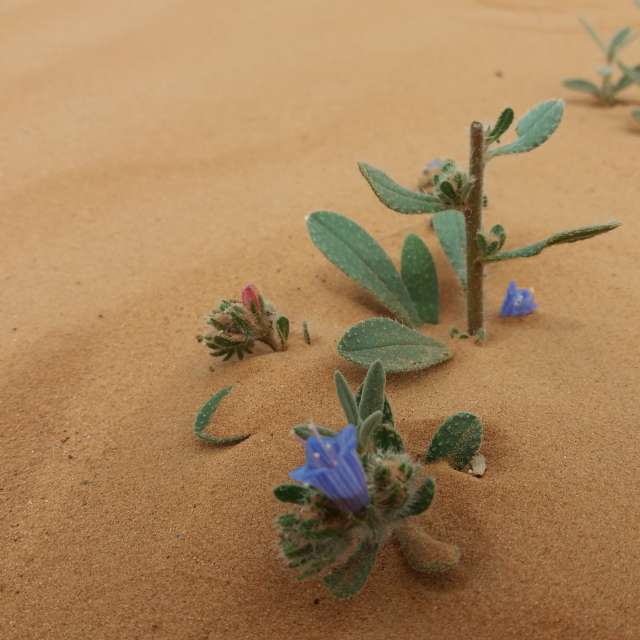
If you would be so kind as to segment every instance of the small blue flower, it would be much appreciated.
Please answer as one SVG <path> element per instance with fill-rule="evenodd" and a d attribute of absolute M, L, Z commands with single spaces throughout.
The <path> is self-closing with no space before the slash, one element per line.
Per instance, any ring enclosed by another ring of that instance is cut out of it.
<path fill-rule="evenodd" d="M 305 444 L 306 464 L 291 472 L 290 477 L 299 482 L 306 483 L 321 491 L 340 508 L 356 513 L 369 504 L 366 476 L 356 449 L 357 441 L 356 429 L 350 423 L 334 437 L 322 437 L 317 433 L 307 439 Z"/>
<path fill-rule="evenodd" d="M 537 308 L 537 304 L 535 303 L 532 289 L 522 288 L 518 288 L 515 281 L 511 281 L 508 286 L 506 294 L 501 308 L 500 315 L 504 317 L 511 317 L 527 315 L 531 313 Z"/>

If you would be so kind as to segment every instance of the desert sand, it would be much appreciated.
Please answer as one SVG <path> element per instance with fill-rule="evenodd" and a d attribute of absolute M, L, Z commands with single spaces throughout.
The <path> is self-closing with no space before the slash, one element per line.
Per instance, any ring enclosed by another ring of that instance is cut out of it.
<path fill-rule="evenodd" d="M 2 97 L 0 391 L 0 637 L 7 640 L 333 638 L 342 640 L 402 638 L 498 640 L 511 638 L 617 640 L 640 638 L 638 320 L 640 310 L 638 187 L 640 136 L 629 115 L 640 88 L 625 93 L 626 104 L 604 110 L 560 87 L 563 77 L 593 74 L 599 52 L 576 23 L 582 13 L 607 35 L 626 23 L 640 28 L 640 14 L 630 1 L 479 0 L 368 2 L 278 2 L 9 0 L 0 7 Z M 393 544 L 386 546 L 364 591 L 351 601 L 336 602 L 317 581 L 298 583 L 277 555 L 273 518 L 285 509 L 270 492 L 304 456 L 290 429 L 308 418 L 335 428 L 343 424 L 331 377 L 337 367 L 357 386 L 364 372 L 338 358 L 334 345 L 349 325 L 384 311 L 312 247 L 303 217 L 316 208 L 340 211 L 366 227 L 396 259 L 408 231 L 424 236 L 435 256 L 443 289 L 441 324 L 424 331 L 448 342 L 448 327 L 464 325 L 464 305 L 453 273 L 422 216 L 401 216 L 383 208 L 357 171 L 356 162 L 365 159 L 410 186 L 428 159 L 450 156 L 465 163 L 471 119 L 490 121 L 509 104 L 520 115 L 539 100 L 566 97 L 565 120 L 551 142 L 529 155 L 497 159 L 487 170 L 487 222 L 504 224 L 515 247 L 561 229 L 619 219 L 623 228 L 585 243 L 550 249 L 538 258 L 493 266 L 487 278 L 489 342 L 483 347 L 455 340 L 453 361 L 426 372 L 389 378 L 388 389 L 400 429 L 413 453 L 420 455 L 440 421 L 458 410 L 474 411 L 483 420 L 488 471 L 482 479 L 438 468 L 438 495 L 422 521 L 426 530 L 463 548 L 460 565 L 444 577 L 416 577 Z M 235 295 L 253 281 L 294 323 L 289 351 L 272 354 L 266 348 L 244 362 L 217 363 L 195 339 L 206 313 L 221 298 Z M 214 449 L 194 440 L 192 428 L 195 412 L 218 388 L 235 385 L 213 421 L 219 435 L 250 432 L 251 438 L 232 448 Z M 540 311 L 524 319 L 499 319 L 499 303 L 510 279 L 535 289 Z M 312 346 L 302 342 L 301 321 L 310 323 Z M 624 59 L 638 62 L 640 43 L 635 42 Z"/>

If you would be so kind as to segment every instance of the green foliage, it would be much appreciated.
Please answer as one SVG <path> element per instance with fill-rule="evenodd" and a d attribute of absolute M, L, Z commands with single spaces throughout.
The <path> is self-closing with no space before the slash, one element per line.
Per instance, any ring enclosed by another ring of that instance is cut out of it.
<path fill-rule="evenodd" d="M 599 102 L 610 106 L 616 103 L 618 94 L 632 84 L 633 78 L 622 68 L 622 76 L 615 82 L 613 78 L 615 63 L 622 67 L 618 60 L 618 55 L 623 48 L 630 43 L 634 36 L 633 31 L 628 27 L 620 28 L 606 45 L 589 22 L 584 19 L 579 18 L 582 25 L 604 55 L 605 65 L 598 68 L 597 73 L 601 78 L 600 85 L 581 78 L 573 78 L 563 81 L 564 86 L 572 90 L 593 95 Z"/>
<path fill-rule="evenodd" d="M 433 259 L 429 250 L 423 241 L 417 235 L 411 234 L 405 238 L 402 252 L 401 269 L 401 276 L 423 323 L 437 324 L 439 316 L 439 294 L 437 273 Z"/>
<path fill-rule="evenodd" d="M 506 231 L 502 225 L 497 224 L 492 227 L 488 235 L 483 232 L 478 232 L 476 236 L 476 240 L 481 257 L 485 257 L 490 256 L 498 252 L 504 244 L 506 240 Z"/>
<path fill-rule="evenodd" d="M 419 515 L 428 509 L 432 501 L 435 494 L 435 481 L 429 476 L 416 491 L 412 500 L 405 508 L 407 515 L 414 516 Z"/>
<path fill-rule="evenodd" d="M 342 565 L 330 573 L 324 580 L 325 585 L 334 596 L 341 599 L 350 598 L 363 588 L 373 567 L 378 549 L 378 544 L 369 540 L 365 540 L 359 546 L 356 552 Z"/>
<path fill-rule="evenodd" d="M 274 488 L 274 495 L 279 501 L 287 503 L 292 503 L 301 505 L 309 502 L 312 493 L 310 489 L 307 487 L 299 485 L 280 485 Z"/>
<path fill-rule="evenodd" d="M 387 372 L 399 372 L 425 369 L 450 359 L 452 355 L 444 344 L 423 335 L 388 318 L 372 318 L 352 326 L 339 341 L 337 349 L 342 357 L 363 367 L 368 367 L 379 359 Z"/>
<path fill-rule="evenodd" d="M 239 435 L 235 436 L 218 437 L 206 433 L 205 430 L 209 424 L 211 419 L 222 399 L 228 395 L 231 391 L 233 387 L 229 386 L 222 389 L 212 396 L 200 409 L 196 417 L 194 425 L 194 433 L 197 438 L 206 443 L 215 446 L 223 446 L 236 444 L 248 438 L 250 434 Z"/>
<path fill-rule="evenodd" d="M 560 100 L 548 100 L 531 109 L 517 124 L 516 129 L 518 139 L 514 142 L 487 151 L 488 159 L 502 155 L 522 153 L 530 151 L 543 144 L 555 131 L 559 125 L 564 111 L 564 102 Z"/>
<path fill-rule="evenodd" d="M 293 433 L 304 440 L 306 440 L 314 434 L 313 429 L 307 424 L 302 425 L 296 425 L 293 429 Z M 336 433 L 334 430 L 323 427 L 319 426 L 315 427 L 317 431 L 321 436 L 330 437 L 335 437 Z"/>
<path fill-rule="evenodd" d="M 489 129 L 486 138 L 487 143 L 491 144 L 499 141 L 501 137 L 510 127 L 514 119 L 514 112 L 512 108 L 505 108 L 498 118 L 495 125 Z"/>
<path fill-rule="evenodd" d="M 364 420 L 376 412 L 381 412 L 384 410 L 385 398 L 385 387 L 386 381 L 385 370 L 380 360 L 376 360 L 369 367 L 359 394 L 358 407 L 359 416 Z M 356 401 L 354 396 L 354 403 Z"/>
<path fill-rule="evenodd" d="M 364 229 L 346 217 L 339 214 L 326 211 L 319 211 L 308 215 L 307 226 L 312 240 L 318 249 L 336 266 L 348 276 L 360 284 L 376 297 L 384 306 L 409 325 L 420 324 L 420 319 L 413 303 L 400 275 L 383 249 Z"/>
<path fill-rule="evenodd" d="M 283 349 L 285 346 L 289 336 L 290 326 L 289 320 L 284 316 L 279 316 L 276 322 L 276 326 L 277 332 L 281 342 Z"/>
<path fill-rule="evenodd" d="M 383 172 L 361 161 L 358 166 L 363 176 L 367 181 L 380 201 L 389 208 L 399 213 L 412 214 L 431 213 L 443 209 L 440 201 L 434 196 L 420 193 L 407 189 L 397 184 Z"/>
<path fill-rule="evenodd" d="M 306 320 L 302 322 L 303 332 L 303 336 L 304 340 L 307 345 L 311 345 L 311 339 L 310 335 L 308 322 Z"/>
<path fill-rule="evenodd" d="M 375 408 L 376 411 L 382 411 L 382 424 L 373 432 L 373 444 L 375 449 L 380 451 L 394 453 L 400 453 L 404 452 L 404 445 L 401 437 L 395 427 L 395 422 L 391 406 L 385 394 L 382 406 L 369 405 L 369 409 L 363 406 L 359 409 L 361 414 Z M 363 391 L 363 384 L 357 391 L 355 397 L 359 407 L 362 403 Z"/>
<path fill-rule="evenodd" d="M 336 371 L 334 379 L 338 398 L 343 409 L 347 422 L 357 427 L 361 424 L 361 417 L 356 400 L 346 380 L 340 371 Z"/>
<path fill-rule="evenodd" d="M 447 460 L 453 468 L 460 470 L 467 466 L 473 457 L 479 450 L 482 438 L 482 425 L 477 417 L 470 413 L 462 412 L 449 417 L 439 428 L 433 438 L 425 458 L 426 462 L 431 463 L 441 460 Z"/>
<path fill-rule="evenodd" d="M 532 257 L 539 254 L 547 247 L 557 244 L 571 243 L 591 238 L 598 235 L 608 232 L 620 226 L 621 222 L 613 221 L 609 223 L 598 225 L 594 225 L 561 232 L 554 234 L 543 240 L 536 243 L 512 250 L 485 256 L 481 258 L 483 262 L 492 262 L 508 260 L 518 258 Z"/>
<path fill-rule="evenodd" d="M 432 217 L 433 225 L 441 245 L 446 255 L 454 269 L 464 289 L 467 287 L 466 244 L 465 217 L 461 212 L 453 210 L 439 212 Z"/>

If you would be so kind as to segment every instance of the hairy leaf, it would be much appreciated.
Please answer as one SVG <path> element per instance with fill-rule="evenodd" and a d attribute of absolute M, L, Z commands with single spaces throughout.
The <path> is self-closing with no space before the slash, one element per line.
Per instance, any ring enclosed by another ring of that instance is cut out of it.
<path fill-rule="evenodd" d="M 435 494 L 435 489 L 436 487 L 434 479 L 429 476 L 418 489 L 410 502 L 405 509 L 407 516 L 415 516 L 421 514 L 429 508 Z"/>
<path fill-rule="evenodd" d="M 214 446 L 222 446 L 236 444 L 248 438 L 251 434 L 246 434 L 234 436 L 219 437 L 207 434 L 205 430 L 222 399 L 228 395 L 231 391 L 233 387 L 229 386 L 222 389 L 215 394 L 202 406 L 197 415 L 194 425 L 194 433 L 198 439 Z"/>
<path fill-rule="evenodd" d="M 449 210 L 435 214 L 432 219 L 434 228 L 438 237 L 440 243 L 445 253 L 459 278 L 464 290 L 467 286 L 466 251 L 466 235 L 464 214 L 455 210 Z"/>
<path fill-rule="evenodd" d="M 336 371 L 334 375 L 337 394 L 341 405 L 348 423 L 357 426 L 360 424 L 361 420 L 355 398 L 346 380 L 340 371 Z"/>
<path fill-rule="evenodd" d="M 459 562 L 461 555 L 460 549 L 455 545 L 439 541 L 433 538 L 413 522 L 409 520 L 396 529 L 396 535 L 402 552 L 409 565 L 418 572 L 433 573 L 442 573 L 450 569 Z"/>
<path fill-rule="evenodd" d="M 520 119 L 516 128 L 518 139 L 514 142 L 493 149 L 488 152 L 488 158 L 502 155 L 528 152 L 544 143 L 555 131 L 559 125 L 564 111 L 564 102 L 558 99 L 543 102 L 533 108 Z"/>
<path fill-rule="evenodd" d="M 514 112 L 512 108 L 505 108 L 498 118 L 495 125 L 491 129 L 487 137 L 487 142 L 492 143 L 499 141 L 500 137 L 510 128 L 514 118 Z"/>
<path fill-rule="evenodd" d="M 358 450 L 363 451 L 367 449 L 369 442 L 373 437 L 375 433 L 382 424 L 383 416 L 382 411 L 376 411 L 364 419 L 358 431 Z"/>
<path fill-rule="evenodd" d="M 420 324 L 420 319 L 401 277 L 382 247 L 359 225 L 342 215 L 326 211 L 319 211 L 308 215 L 307 225 L 312 241 L 328 259 L 348 276 L 363 286 L 400 319 L 409 324 Z"/>
<path fill-rule="evenodd" d="M 410 234 L 405 239 L 402 252 L 401 267 L 401 277 L 413 301 L 415 307 L 422 321 L 426 323 L 437 324 L 439 317 L 439 294 L 437 274 L 434 262 L 431 253 L 423 241 L 416 234 Z"/>
<path fill-rule="evenodd" d="M 274 488 L 274 494 L 277 499 L 282 502 L 302 505 L 308 502 L 312 491 L 307 487 L 299 485 L 280 485 Z"/>
<path fill-rule="evenodd" d="M 596 97 L 600 97 L 601 93 L 600 88 L 595 84 L 587 80 L 581 79 L 574 78 L 563 81 L 563 85 L 568 88 L 572 90 L 590 94 Z"/>
<path fill-rule="evenodd" d="M 571 243 L 591 238 L 598 235 L 608 232 L 620 226 L 622 224 L 616 220 L 609 223 L 598 225 L 594 225 L 561 232 L 554 234 L 543 240 L 523 247 L 479 258 L 484 262 L 488 262 L 501 261 L 520 258 L 532 257 L 539 254 L 547 247 L 557 244 Z"/>
<path fill-rule="evenodd" d="M 371 365 L 368 370 L 362 386 L 358 407 L 359 414 L 363 421 L 377 411 L 383 412 L 385 399 L 385 385 L 386 379 L 384 367 L 380 361 L 376 360 Z"/>
<path fill-rule="evenodd" d="M 439 428 L 433 438 L 426 455 L 426 462 L 430 463 L 446 459 L 452 467 L 459 470 L 464 468 L 478 451 L 482 438 L 482 427 L 478 418 L 473 414 L 462 412 L 449 417 Z"/>
<path fill-rule="evenodd" d="M 432 195 L 413 191 L 401 186 L 380 170 L 361 161 L 358 166 L 363 176 L 367 181 L 380 201 L 389 208 L 399 213 L 410 214 L 432 213 L 443 208 L 438 198 Z"/>
<path fill-rule="evenodd" d="M 388 318 L 372 318 L 352 326 L 341 339 L 337 347 L 340 355 L 346 359 L 366 368 L 379 359 L 387 372 L 400 372 L 425 369 L 450 359 L 452 355 L 444 344 L 421 334 Z"/>
<path fill-rule="evenodd" d="M 294 433 L 299 437 L 305 440 L 314 435 L 314 431 L 307 423 L 302 425 L 296 425 L 293 429 Z M 334 437 L 338 434 L 333 430 L 323 427 L 316 426 L 315 428 L 321 436 L 330 437 Z"/>
<path fill-rule="evenodd" d="M 614 62 L 619 51 L 630 42 L 632 34 L 632 29 L 629 27 L 624 27 L 617 31 L 612 38 L 607 49 L 607 62 L 610 63 Z"/>
<path fill-rule="evenodd" d="M 584 18 L 580 17 L 579 20 L 582 25 L 597 45 L 602 51 L 606 56 L 608 50 L 604 43 L 590 23 Z"/>
<path fill-rule="evenodd" d="M 351 597 L 361 590 L 364 586 L 373 567 L 378 549 L 378 544 L 368 540 L 362 542 L 354 554 L 342 565 L 330 573 L 324 580 L 325 585 L 334 596 L 342 599 Z"/>

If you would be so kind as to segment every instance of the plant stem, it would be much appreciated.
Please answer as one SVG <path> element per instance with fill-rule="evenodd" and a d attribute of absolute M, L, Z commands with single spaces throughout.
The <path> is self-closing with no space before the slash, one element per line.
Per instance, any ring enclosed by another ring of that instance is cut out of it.
<path fill-rule="evenodd" d="M 476 335 L 483 330 L 483 264 L 479 259 L 479 250 L 476 240 L 477 234 L 482 228 L 483 184 L 485 160 L 485 134 L 483 125 L 479 122 L 472 122 L 470 129 L 470 153 L 469 172 L 471 183 L 471 187 L 465 209 L 467 284 L 467 303 L 468 335 Z"/>

